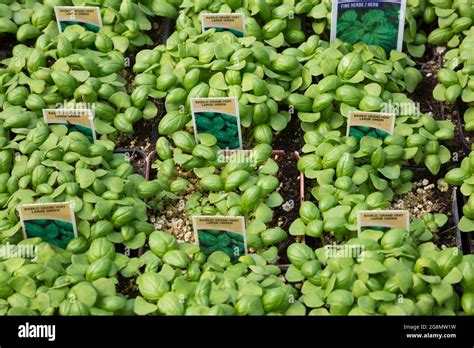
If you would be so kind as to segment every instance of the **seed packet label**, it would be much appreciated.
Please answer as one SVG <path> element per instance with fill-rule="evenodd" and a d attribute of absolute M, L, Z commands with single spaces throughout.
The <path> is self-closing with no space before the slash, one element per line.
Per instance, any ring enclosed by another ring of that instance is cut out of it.
<path fill-rule="evenodd" d="M 209 255 L 216 251 L 221 251 L 227 254 L 231 258 L 232 262 L 237 262 L 240 256 L 247 254 L 247 250 L 245 232 L 245 222 L 244 217 L 220 216 L 193 216 L 192 219 L 196 243 L 204 254 Z"/>
<path fill-rule="evenodd" d="M 191 107 L 195 136 L 198 141 L 198 134 L 213 134 L 217 140 L 217 146 L 222 150 L 243 149 L 240 123 L 239 105 L 236 97 L 225 97 L 221 98 L 191 98 Z"/>
<path fill-rule="evenodd" d="M 370 1 L 350 0 L 332 0 L 331 42 L 335 42 L 336 38 L 348 43 L 353 44 L 360 42 L 364 42 L 371 45 L 379 45 L 389 54 L 391 50 L 402 50 L 404 27 L 406 4 L 406 0 L 374 0 Z"/>
<path fill-rule="evenodd" d="M 92 110 L 88 109 L 43 109 L 43 116 L 46 123 L 50 125 L 59 124 L 66 126 L 68 128 L 68 132 L 76 131 L 81 133 L 85 135 L 89 140 L 92 144 L 96 140 L 96 136 L 94 124 L 94 119 Z"/>
<path fill-rule="evenodd" d="M 358 211 L 357 219 L 358 221 L 358 234 L 368 229 L 375 230 L 379 230 L 385 232 L 391 229 L 396 228 L 401 228 L 409 230 L 409 210 L 370 210 L 366 211 Z"/>
<path fill-rule="evenodd" d="M 393 133 L 395 122 L 395 113 L 367 112 L 354 111 L 349 113 L 347 124 L 347 136 L 354 136 L 359 140 L 365 136 L 369 136 L 383 140 L 389 135 Z"/>
<path fill-rule="evenodd" d="M 245 34 L 245 16 L 240 13 L 203 13 L 201 16 L 202 30 L 203 32 L 209 29 L 215 28 L 217 32 L 227 31 L 231 32 L 238 37 L 243 37 Z"/>
<path fill-rule="evenodd" d="M 54 8 L 59 31 L 63 32 L 67 26 L 74 25 L 79 25 L 90 31 L 94 32 L 98 32 L 102 26 L 102 21 L 99 7 L 85 6 L 55 6 Z"/>
<path fill-rule="evenodd" d="M 57 203 L 49 203 L 25 204 L 18 206 L 18 209 L 25 238 L 40 237 L 44 241 L 65 249 L 70 240 L 77 237 L 77 230 L 74 212 L 73 202 L 61 202 Z"/>

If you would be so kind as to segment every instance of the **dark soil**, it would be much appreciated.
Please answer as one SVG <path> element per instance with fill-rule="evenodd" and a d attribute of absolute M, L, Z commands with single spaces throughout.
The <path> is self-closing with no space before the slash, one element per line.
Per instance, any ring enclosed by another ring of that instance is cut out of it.
<path fill-rule="evenodd" d="M 146 157 L 141 156 L 136 153 L 134 153 L 131 157 L 131 163 L 134 169 L 134 172 L 143 176 L 146 176 Z"/>
<path fill-rule="evenodd" d="M 459 130 L 459 138 L 461 139 L 465 149 L 465 154 L 468 155 L 471 150 L 472 144 L 474 141 L 474 132 L 465 130 L 464 114 L 468 107 L 464 102 L 460 101 L 455 105 L 449 107 L 449 113 L 453 115 L 453 122 L 456 121 L 457 126 Z"/>
<path fill-rule="evenodd" d="M 120 146 L 125 147 L 132 145 L 146 151 L 153 149 L 155 145 L 158 135 L 157 126 L 161 119 L 165 114 L 164 101 L 152 98 L 149 99 L 157 106 L 158 110 L 157 116 L 154 119 L 148 120 L 143 119 L 134 124 L 134 133 L 131 135 L 122 135 L 117 141 Z M 148 49 L 153 49 L 160 44 L 164 44 L 173 31 L 174 26 L 174 22 L 168 19 L 157 17 L 152 18 L 152 30 L 145 33 L 153 40 L 153 45 L 141 47 L 137 52 L 127 54 L 128 62 L 126 67 L 121 73 L 126 82 L 126 90 L 130 95 L 135 87 L 134 82 L 135 74 L 133 71 L 133 66 L 135 63 L 135 55 L 139 50 Z"/>
<path fill-rule="evenodd" d="M 150 164 L 149 179 L 151 180 L 156 179 L 158 174 L 158 170 L 155 168 L 153 168 L 153 166 L 154 162 L 158 160 L 158 156 L 155 151 L 155 153 L 154 154 L 150 156 Z"/>
<path fill-rule="evenodd" d="M 152 30 L 145 33 L 153 40 L 154 45 L 146 48 L 151 49 L 155 48 L 158 44 L 165 44 L 168 37 L 174 32 L 175 28 L 175 22 L 171 19 L 160 17 L 152 17 L 150 19 L 152 23 Z"/>
<path fill-rule="evenodd" d="M 301 201 L 300 192 L 300 187 L 299 183 L 301 173 L 297 169 L 296 164 L 297 160 L 292 153 L 286 152 L 284 156 L 277 156 L 274 158 L 280 168 L 277 176 L 280 182 L 279 191 L 285 201 L 283 205 L 274 209 L 274 219 L 269 224 L 268 228 L 279 227 L 288 232 L 291 224 L 294 221 L 299 217 L 299 209 Z M 278 245 L 279 253 L 279 264 L 288 264 L 290 263 L 287 257 L 286 251 L 289 245 L 297 241 L 294 236 L 289 235 L 286 240 L 282 242 Z M 293 200 L 293 207 L 288 212 L 282 207 L 285 203 Z"/>
<path fill-rule="evenodd" d="M 285 202 L 293 201 L 293 208 L 287 212 L 281 206 L 274 209 L 274 219 L 268 224 L 268 228 L 279 227 L 288 232 L 291 223 L 298 218 L 299 214 L 300 200 L 300 185 L 299 187 L 300 174 L 296 167 L 296 159 L 293 154 L 288 152 L 283 156 L 276 155 L 274 158 L 280 168 L 277 176 L 280 182 L 279 191 Z M 184 235 L 191 230 L 191 223 L 184 210 L 181 210 L 177 201 L 165 200 L 164 204 L 165 210 L 161 212 L 154 212 L 155 217 L 160 219 L 165 224 L 160 228 L 175 235 L 179 240 L 183 240 Z M 286 250 L 289 245 L 297 241 L 294 236 L 289 236 L 286 240 L 278 245 L 279 253 L 279 265 L 290 264 L 286 254 Z M 197 187 L 192 187 L 191 190 L 187 190 L 183 195 L 179 194 L 179 200 L 185 199 L 187 195 L 198 191 Z M 152 169 L 150 177 L 152 178 L 156 177 L 156 169 Z M 193 178 L 185 177 L 192 183 L 194 182 Z M 181 231 L 175 230 L 181 225 Z"/>
<path fill-rule="evenodd" d="M 431 113 L 433 117 L 440 120 L 444 119 L 442 109 L 441 103 L 433 98 L 432 91 L 438 82 L 436 74 L 442 64 L 442 59 L 440 55 L 434 51 L 428 50 L 433 57 L 429 60 L 425 60 L 424 62 L 417 62 L 416 68 L 421 71 L 423 78 L 422 82 L 417 87 L 413 94 L 410 95 L 412 99 L 419 104 L 421 112 L 426 113 Z"/>
<path fill-rule="evenodd" d="M 134 133 L 129 135 L 122 133 L 119 134 L 117 141 L 118 147 L 125 147 L 130 146 L 137 147 L 145 151 L 152 150 L 149 148 L 154 148 L 158 135 L 158 125 L 160 121 L 165 114 L 164 105 L 164 101 L 152 98 L 149 99 L 157 106 L 157 114 L 154 118 L 149 120 L 143 119 L 140 120 L 133 125 Z M 134 88 L 134 75 L 130 66 L 129 70 L 122 71 L 122 75 L 126 81 L 126 89 L 130 95 Z"/>
<path fill-rule="evenodd" d="M 12 56 L 12 50 L 14 46 L 18 44 L 15 35 L 11 34 L 4 33 L 0 34 L 0 40 L 1 44 L 0 49 L 0 61 L 4 59 L 8 58 Z M 34 46 L 34 42 L 33 45 L 31 46 Z"/>
<path fill-rule="evenodd" d="M 116 286 L 116 290 L 120 293 L 124 295 L 126 299 L 135 298 L 140 295 L 136 282 L 137 276 L 133 276 L 129 278 L 127 278 L 118 273 L 117 275 L 118 283 Z"/>
<path fill-rule="evenodd" d="M 423 62 L 427 62 L 432 60 L 436 60 L 438 55 L 438 54 L 436 51 L 436 47 L 434 46 L 432 46 L 426 43 L 425 45 L 426 47 L 424 56 L 420 58 L 414 59 L 417 63 L 418 64 L 423 64 Z M 407 50 L 404 50 L 404 52 L 407 52 Z"/>
<path fill-rule="evenodd" d="M 433 90 L 438 83 L 436 73 L 442 65 L 443 57 L 443 53 L 438 53 L 434 48 L 429 48 L 427 51 L 427 55 L 432 57 L 428 60 L 424 60 L 424 62 L 417 62 L 417 67 L 423 75 L 423 80 L 417 87 L 414 93 L 410 95 L 413 100 L 419 104 L 421 112 L 426 113 L 431 113 L 436 120 L 448 120 L 454 123 L 455 127 L 455 136 L 453 140 L 442 142 L 453 152 L 458 152 L 458 157 L 462 157 L 464 154 L 464 146 L 459 141 L 459 139 L 463 138 L 462 130 L 456 108 L 447 104 L 445 104 L 434 99 L 433 94 Z"/>
<path fill-rule="evenodd" d="M 455 197 L 453 190 L 453 186 L 448 186 L 444 183 L 437 181 L 445 174 L 434 176 L 425 169 L 415 169 L 413 179 L 414 187 L 411 192 L 395 198 L 392 208 L 399 209 L 409 209 L 411 218 L 421 218 L 427 213 L 442 213 L 448 215 L 448 222 L 438 231 L 433 233 L 433 237 L 432 242 L 440 247 L 453 247 L 460 246 L 460 234 L 457 228 L 459 217 L 453 206 L 453 200 Z"/>
<path fill-rule="evenodd" d="M 461 232 L 461 236 L 463 251 L 464 254 L 474 254 L 474 232 Z M 457 218 L 461 219 L 463 215 L 463 212 L 462 207 L 467 203 L 468 197 L 463 196 L 459 189 L 456 193 L 457 213 L 458 211 Z"/>
<path fill-rule="evenodd" d="M 467 155 L 469 146 L 471 142 L 468 135 L 464 135 L 462 117 L 463 113 L 458 106 L 449 105 L 435 100 L 432 94 L 433 90 L 438 83 L 436 72 L 442 67 L 444 52 L 438 52 L 433 48 L 429 48 L 426 53 L 431 52 L 432 58 L 423 62 L 417 62 L 417 68 L 423 73 L 423 80 L 412 95 L 413 100 L 419 103 L 422 112 L 431 112 L 434 118 L 441 120 L 448 120 L 454 123 L 455 129 L 455 135 L 453 140 L 443 142 L 450 150 L 453 155 L 452 159 L 455 165 L 458 166 L 463 157 Z M 459 246 L 459 231 L 457 228 L 459 217 L 456 212 L 453 213 L 453 188 L 449 187 L 446 191 L 441 191 L 437 182 L 437 178 L 443 178 L 452 163 L 447 166 L 442 166 L 442 170 L 436 177 L 432 175 L 425 169 L 415 171 L 414 182 L 421 182 L 424 178 L 428 180 L 430 184 L 435 184 L 432 189 L 426 190 L 415 187 L 413 191 L 414 194 L 409 193 L 400 198 L 404 203 L 404 209 L 410 209 L 410 216 L 414 216 L 414 210 L 418 209 L 417 205 L 423 206 L 423 211 L 418 213 L 421 218 L 422 212 L 443 213 L 448 215 L 448 222 L 438 232 L 434 233 L 433 242 L 440 247 L 454 247 Z"/>
<path fill-rule="evenodd" d="M 117 253 L 123 254 L 131 258 L 133 257 L 137 257 L 141 254 L 140 253 L 139 249 L 133 250 L 128 248 L 123 244 L 115 244 L 115 248 Z"/>
<path fill-rule="evenodd" d="M 146 177 L 146 153 L 142 151 L 136 149 L 132 149 L 128 150 L 117 150 L 117 152 L 128 153 L 130 157 L 130 163 L 134 169 L 134 173 L 139 174 L 145 177 Z"/>
<path fill-rule="evenodd" d="M 316 34 L 313 29 L 312 26 L 312 22 L 316 20 L 306 15 L 302 15 L 300 16 L 303 30 L 307 39 L 311 36 Z M 330 31 L 326 28 L 320 35 L 319 33 L 320 40 L 329 41 L 330 39 Z M 319 19 L 317 21 L 319 22 L 323 19 Z"/>
<path fill-rule="evenodd" d="M 311 237 L 309 236 L 305 236 L 305 243 L 309 246 L 314 250 L 315 250 L 322 247 L 326 245 L 331 245 L 342 244 L 345 242 L 341 240 L 338 240 L 332 233 L 324 232 L 323 232 L 322 238 Z"/>
<path fill-rule="evenodd" d="M 293 114 L 287 126 L 283 131 L 279 132 L 275 135 L 271 146 L 275 149 L 280 149 L 284 150 L 288 152 L 300 151 L 302 146 L 303 138 L 303 132 L 300 125 L 300 121 L 295 113 Z"/>
<path fill-rule="evenodd" d="M 2 49 L 1 51 L 0 49 L 0 61 L 1 61 L 12 56 L 11 50 L 6 50 Z"/>
<path fill-rule="evenodd" d="M 152 129 L 156 129 L 161 118 L 158 116 L 153 119 L 149 120 L 142 119 L 134 124 L 134 133 L 130 135 L 120 133 L 116 141 L 118 147 L 122 148 L 127 147 L 139 148 L 144 151 L 151 151 L 152 146 L 154 149 L 154 143 L 152 140 Z"/>
<path fill-rule="evenodd" d="M 421 218 L 426 213 L 445 213 L 448 217 L 448 222 L 437 232 L 433 233 L 433 242 L 440 247 L 454 247 L 459 246 L 459 233 L 457 226 L 459 219 L 457 212 L 454 215 L 453 202 L 454 195 L 452 185 L 445 189 L 443 184 L 438 185 L 438 179 L 443 178 L 449 168 L 443 167 L 438 175 L 434 176 L 426 169 L 419 167 L 411 167 L 414 171 L 413 183 L 419 183 L 420 186 L 415 186 L 411 193 L 405 194 L 399 197 L 395 197 L 392 209 L 409 209 L 411 219 L 417 217 Z M 325 245 L 336 244 L 342 244 L 331 233 L 323 233 L 323 239 L 305 236 L 305 243 L 314 249 L 316 249 Z M 312 180 L 305 179 L 305 194 L 306 200 L 315 200 L 311 194 Z M 427 182 L 422 183 L 425 178 Z M 422 189 L 418 193 L 417 189 Z M 399 205 L 395 206 L 398 201 Z"/>
<path fill-rule="evenodd" d="M 132 54 L 130 54 L 125 57 L 126 59 L 126 63 L 125 67 L 121 72 L 120 70 L 120 75 L 124 78 L 125 82 L 125 88 L 128 94 L 131 95 L 135 87 L 134 82 L 135 77 L 135 73 L 133 71 L 133 67 L 135 64 L 135 56 Z"/>
<path fill-rule="evenodd" d="M 149 126 L 153 127 L 151 129 L 151 139 L 150 137 L 151 145 L 154 149 L 155 147 L 156 142 L 160 135 L 158 132 L 158 125 L 161 120 L 166 114 L 166 112 L 163 99 L 152 99 L 152 100 L 157 107 L 158 108 L 158 112 L 157 116 L 151 121 L 154 121 L 152 125 Z M 150 130 L 148 130 L 148 134 L 150 134 Z"/>

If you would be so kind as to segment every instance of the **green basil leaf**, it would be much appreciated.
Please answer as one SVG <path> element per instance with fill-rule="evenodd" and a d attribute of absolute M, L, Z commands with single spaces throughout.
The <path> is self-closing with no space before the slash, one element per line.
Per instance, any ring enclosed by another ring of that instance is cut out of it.
<path fill-rule="evenodd" d="M 280 206 L 282 203 L 283 205 L 284 200 L 280 193 L 278 192 L 272 192 L 268 197 L 265 202 L 265 204 L 269 206 L 270 208 L 274 208 Z"/>
<path fill-rule="evenodd" d="M 364 259 L 360 265 L 361 270 L 370 274 L 373 274 L 385 272 L 387 269 L 382 263 L 376 260 L 368 259 Z"/>
<path fill-rule="evenodd" d="M 378 168 L 378 171 L 383 174 L 386 178 L 393 180 L 398 179 L 400 175 L 400 165 L 393 165 L 391 166 L 386 166 L 382 168 Z"/>
<path fill-rule="evenodd" d="M 146 240 L 146 234 L 143 232 L 139 233 L 130 241 L 124 243 L 125 246 L 133 250 L 135 250 L 141 247 L 145 244 Z"/>
<path fill-rule="evenodd" d="M 302 296 L 302 299 L 305 305 L 310 308 L 318 308 L 324 305 L 324 302 L 320 296 L 316 293 L 309 293 L 311 294 L 306 294 Z"/>
<path fill-rule="evenodd" d="M 157 311 L 158 308 L 156 304 L 152 304 L 148 302 L 140 296 L 137 296 L 134 302 L 134 313 L 138 315 L 147 315 Z"/>
<path fill-rule="evenodd" d="M 474 221 L 470 219 L 465 216 L 463 216 L 460 221 L 458 226 L 461 231 L 464 232 L 470 232 L 474 231 Z"/>
<path fill-rule="evenodd" d="M 295 236 L 300 235 L 304 235 L 306 226 L 303 221 L 299 218 L 298 217 L 290 226 L 289 231 L 290 235 L 294 235 Z"/>
<path fill-rule="evenodd" d="M 86 188 L 90 186 L 95 182 L 96 178 L 95 174 L 92 170 L 84 168 L 78 168 L 76 171 L 75 175 L 77 183 L 79 184 L 82 189 Z"/>

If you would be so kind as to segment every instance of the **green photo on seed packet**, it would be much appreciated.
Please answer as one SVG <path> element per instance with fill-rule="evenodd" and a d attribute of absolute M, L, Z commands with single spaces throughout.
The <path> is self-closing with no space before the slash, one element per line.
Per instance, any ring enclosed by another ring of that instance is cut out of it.
<path fill-rule="evenodd" d="M 239 110 L 237 98 L 233 97 L 224 97 L 222 98 L 191 98 L 191 107 L 195 136 L 198 142 L 198 134 L 210 134 L 214 136 L 217 141 L 216 145 L 222 150 L 243 149 L 242 141 Z"/>
<path fill-rule="evenodd" d="M 56 125 L 60 124 L 68 128 L 68 133 L 75 131 L 84 134 L 92 144 L 96 139 L 96 135 L 95 130 L 93 113 L 91 109 L 43 109 L 43 116 L 46 124 L 51 125 Z"/>
<path fill-rule="evenodd" d="M 221 251 L 227 254 L 233 263 L 237 262 L 239 258 L 247 253 L 245 233 L 245 222 L 244 217 L 220 216 L 192 216 L 193 227 L 195 235 L 195 240 L 203 253 L 207 256 L 216 251 Z"/>
<path fill-rule="evenodd" d="M 57 246 L 64 249 L 66 248 L 69 242 L 77 236 L 77 231 L 73 205 L 73 202 L 61 202 L 57 203 L 49 203 L 27 204 L 20 205 L 18 209 L 25 238 L 41 237 L 43 241 Z"/>
<path fill-rule="evenodd" d="M 75 25 L 79 25 L 88 30 L 94 32 L 99 32 L 102 26 L 102 22 L 101 15 L 99 7 L 87 6 L 55 6 L 54 8 L 56 19 L 58 26 L 59 32 L 63 32 L 68 26 Z"/>
<path fill-rule="evenodd" d="M 332 0 L 331 43 L 338 39 L 353 44 L 359 42 L 363 42 L 370 45 L 377 45 L 383 47 L 385 51 L 389 54 L 391 50 L 402 51 L 406 4 L 406 0 L 375 0 L 370 1 L 338 0 Z"/>
<path fill-rule="evenodd" d="M 370 112 L 356 111 L 349 112 L 347 123 L 347 136 L 354 136 L 359 142 L 363 137 L 368 136 L 382 140 L 393 133 L 395 122 L 395 114 L 393 113 Z"/>

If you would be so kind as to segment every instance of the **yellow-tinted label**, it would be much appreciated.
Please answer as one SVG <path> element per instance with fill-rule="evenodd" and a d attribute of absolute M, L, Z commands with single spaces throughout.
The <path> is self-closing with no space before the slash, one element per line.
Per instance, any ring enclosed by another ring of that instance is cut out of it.
<path fill-rule="evenodd" d="M 199 141 L 198 134 L 211 134 L 216 138 L 218 147 L 223 150 L 234 150 L 243 148 L 240 124 L 239 105 L 236 97 L 224 97 L 222 98 L 191 98 L 190 103 L 196 140 Z"/>
<path fill-rule="evenodd" d="M 80 25 L 86 29 L 94 32 L 98 32 L 102 26 L 102 21 L 99 7 L 83 6 L 56 6 L 54 8 L 59 30 L 61 33 L 67 26 L 74 25 Z"/>
<path fill-rule="evenodd" d="M 358 211 L 358 233 L 359 233 L 367 229 L 372 229 L 384 231 L 384 232 L 394 228 L 401 228 L 409 230 L 409 210 L 370 210 L 366 211 Z"/>
<path fill-rule="evenodd" d="M 220 216 L 192 216 L 193 226 L 195 236 L 195 240 L 204 254 L 209 255 L 216 251 L 221 251 L 225 253 L 231 258 L 232 262 L 237 262 L 239 257 L 247 253 L 245 230 L 245 221 L 244 217 Z"/>
<path fill-rule="evenodd" d="M 62 124 L 68 128 L 68 132 L 77 131 L 82 133 L 88 138 L 90 142 L 94 142 L 96 138 L 93 116 L 92 110 L 88 109 L 43 109 L 43 116 L 46 123 L 50 125 L 58 124 Z"/>
<path fill-rule="evenodd" d="M 203 33 L 206 30 L 214 28 L 218 31 L 230 31 L 238 37 L 243 37 L 245 34 L 245 16 L 240 13 L 205 13 L 201 15 L 202 29 Z"/>
<path fill-rule="evenodd" d="M 59 202 L 57 203 L 48 203 L 26 204 L 18 206 L 18 209 L 25 238 L 41 237 L 43 241 L 53 244 L 62 248 L 66 248 L 68 242 L 77 236 L 77 232 L 73 202 Z"/>
<path fill-rule="evenodd" d="M 359 140 L 364 136 L 369 136 L 383 140 L 384 138 L 393 133 L 395 121 L 395 113 L 368 112 L 354 111 L 349 113 L 347 124 L 347 136 L 354 136 Z"/>

